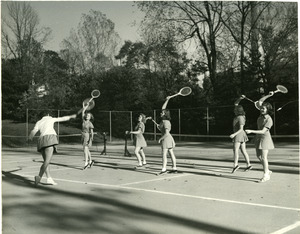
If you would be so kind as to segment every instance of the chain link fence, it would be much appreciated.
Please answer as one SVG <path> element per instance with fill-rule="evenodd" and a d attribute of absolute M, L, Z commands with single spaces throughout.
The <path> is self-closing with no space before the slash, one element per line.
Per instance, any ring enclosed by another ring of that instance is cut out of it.
<path fill-rule="evenodd" d="M 232 132 L 232 123 L 234 116 L 234 106 L 210 106 L 206 107 L 202 107 L 183 109 L 170 109 L 172 128 L 171 132 L 177 141 L 199 141 L 211 138 L 227 138 Z M 137 122 L 138 117 L 141 112 L 147 116 L 151 116 L 158 124 L 160 121 L 160 114 L 161 110 L 133 111 L 105 111 L 95 108 L 91 111 L 94 116 L 94 121 L 95 131 L 99 136 L 105 132 L 109 142 L 124 139 L 125 131 L 129 130 L 133 130 Z M 270 132 L 274 138 L 298 138 L 299 130 L 298 102 L 294 102 L 289 105 L 284 106 L 286 103 L 273 103 L 274 113 L 272 117 L 274 124 Z M 81 127 L 82 121 L 80 117 L 75 120 L 66 122 L 56 123 L 55 128 L 60 140 L 64 142 L 64 138 L 68 137 L 68 142 L 73 137 L 78 143 L 78 137 L 81 132 Z M 246 124 L 245 129 L 257 129 L 256 121 L 260 113 L 252 104 L 243 105 L 246 115 Z M 45 111 L 40 109 L 28 109 L 26 115 L 26 131 L 25 135 L 27 138 L 36 121 L 39 119 L 40 112 Z M 160 133 L 150 119 L 146 122 L 145 139 L 157 141 Z M 52 112 L 52 116 L 57 117 L 73 114 L 70 110 L 48 110 Z M 278 109 L 283 106 L 284 108 Z"/>

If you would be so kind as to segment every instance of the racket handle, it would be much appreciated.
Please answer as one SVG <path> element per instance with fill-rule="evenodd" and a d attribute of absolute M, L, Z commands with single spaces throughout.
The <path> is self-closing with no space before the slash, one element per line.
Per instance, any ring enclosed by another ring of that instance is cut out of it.
<path fill-rule="evenodd" d="M 81 114 L 83 110 L 83 108 L 81 108 L 77 113 L 77 115 Z"/>
<path fill-rule="evenodd" d="M 246 98 L 247 100 L 252 102 L 253 104 L 254 102 L 254 101 L 250 99 L 245 96 L 244 95 L 245 100 Z"/>
<path fill-rule="evenodd" d="M 179 93 L 169 96 L 169 99 L 177 96 L 181 94 Z"/>
<path fill-rule="evenodd" d="M 154 124 L 159 125 L 152 119 L 151 119 Z"/>

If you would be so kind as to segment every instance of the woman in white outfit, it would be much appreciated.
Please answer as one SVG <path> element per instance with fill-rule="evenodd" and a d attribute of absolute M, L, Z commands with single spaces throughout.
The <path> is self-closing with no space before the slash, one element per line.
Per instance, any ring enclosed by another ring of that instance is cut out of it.
<path fill-rule="evenodd" d="M 50 174 L 49 167 L 49 165 L 53 155 L 53 152 L 56 151 L 56 145 L 58 145 L 57 134 L 54 128 L 54 123 L 56 122 L 60 122 L 67 121 L 73 118 L 76 118 L 76 114 L 68 116 L 55 118 L 50 116 L 49 113 L 45 116 L 35 124 L 35 126 L 31 132 L 28 139 L 32 140 L 35 134 L 36 134 L 39 130 L 40 134 L 37 145 L 37 151 L 41 153 L 44 161 L 41 167 L 40 168 L 39 175 L 35 177 L 35 185 L 39 184 L 45 172 L 47 179 L 47 184 L 55 185 L 57 184 L 52 178 Z"/>

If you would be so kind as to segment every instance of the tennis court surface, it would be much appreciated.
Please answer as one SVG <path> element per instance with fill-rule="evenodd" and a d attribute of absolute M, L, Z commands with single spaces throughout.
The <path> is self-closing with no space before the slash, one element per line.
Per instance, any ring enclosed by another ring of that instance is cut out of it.
<path fill-rule="evenodd" d="M 42 159 L 34 147 L 22 148 L 2 148 L 2 230 L 4 234 L 16 233 L 20 234 L 82 233 L 154 234 L 227 233 L 300 233 L 299 143 L 275 143 L 276 148 L 269 153 L 270 168 L 273 172 L 270 181 L 263 183 L 256 183 L 262 176 L 262 166 L 256 160 L 254 146 L 248 143 L 248 151 L 253 167 L 248 173 L 243 170 L 246 166 L 242 155 L 240 155 L 240 168 L 236 173 L 231 174 L 233 159 L 231 143 L 217 142 L 178 143 L 174 151 L 177 158 L 178 174 L 155 175 L 161 168 L 160 146 L 156 143 L 152 143 L 145 150 L 149 167 L 137 170 L 133 169 L 137 163 L 132 146 L 127 147 L 132 157 L 124 156 L 124 142 L 116 142 L 107 144 L 107 155 L 100 155 L 102 146 L 93 146 L 91 151 L 95 163 L 93 167 L 82 170 L 84 162 L 81 145 L 59 145 L 59 152 L 53 156 L 50 168 L 52 176 L 58 185 L 54 186 L 43 184 L 34 187 L 34 176 L 38 174 Z M 168 169 L 171 169 L 171 161 L 168 157 Z"/>

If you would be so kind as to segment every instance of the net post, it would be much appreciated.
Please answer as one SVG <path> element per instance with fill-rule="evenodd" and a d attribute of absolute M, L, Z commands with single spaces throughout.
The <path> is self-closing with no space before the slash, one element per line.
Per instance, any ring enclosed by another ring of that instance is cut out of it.
<path fill-rule="evenodd" d="M 29 128 L 28 130 L 29 126 L 29 122 L 28 124 L 29 119 L 28 112 L 28 108 L 26 108 L 26 138 L 27 146 L 29 146 L 28 138 Z"/>

